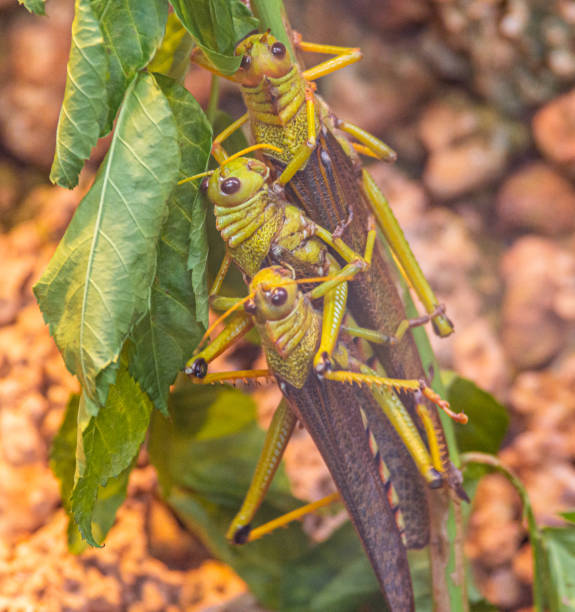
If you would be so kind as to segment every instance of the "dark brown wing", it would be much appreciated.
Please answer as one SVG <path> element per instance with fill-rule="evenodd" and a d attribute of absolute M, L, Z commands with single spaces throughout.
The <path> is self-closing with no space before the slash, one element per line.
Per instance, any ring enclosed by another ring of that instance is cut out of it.
<path fill-rule="evenodd" d="M 388 500 L 386 489 L 380 475 L 377 461 L 370 449 L 358 404 L 358 396 L 364 394 L 348 386 L 335 383 L 322 383 L 312 375 L 301 390 L 296 389 L 284 381 L 280 381 L 280 386 L 295 412 L 311 435 L 324 459 L 344 502 L 372 565 L 390 608 L 396 612 L 406 612 L 414 610 L 413 592 L 406 552 Z"/>

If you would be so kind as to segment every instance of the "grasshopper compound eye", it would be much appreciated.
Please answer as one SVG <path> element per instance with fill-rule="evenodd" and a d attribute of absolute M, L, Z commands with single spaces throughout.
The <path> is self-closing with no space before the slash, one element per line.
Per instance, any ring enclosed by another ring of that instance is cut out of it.
<path fill-rule="evenodd" d="M 243 70 L 249 70 L 250 67 L 252 62 L 252 59 L 250 55 L 244 55 L 242 58 L 240 66 Z"/>
<path fill-rule="evenodd" d="M 278 41 L 279 42 L 276 42 L 272 45 L 271 50 L 272 55 L 278 59 L 283 59 L 286 53 L 286 48 L 284 44 Z"/>
<path fill-rule="evenodd" d="M 241 186 L 241 182 L 238 178 L 234 177 L 230 177 L 221 182 L 220 188 L 222 192 L 227 195 L 231 195 L 239 191 Z"/>
<path fill-rule="evenodd" d="M 274 306 L 280 306 L 284 305 L 287 299 L 287 291 L 282 287 L 280 287 L 275 289 L 272 293 L 271 297 L 271 301 Z"/>
<path fill-rule="evenodd" d="M 249 314 L 255 314 L 257 309 L 255 302 L 252 300 L 248 300 L 244 305 L 244 310 Z"/>

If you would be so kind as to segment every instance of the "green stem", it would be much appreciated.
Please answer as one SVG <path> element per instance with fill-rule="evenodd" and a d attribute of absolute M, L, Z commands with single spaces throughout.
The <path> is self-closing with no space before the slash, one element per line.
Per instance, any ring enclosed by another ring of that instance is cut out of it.
<path fill-rule="evenodd" d="M 296 57 L 294 51 L 291 38 L 291 29 L 282 0 L 251 0 L 251 8 L 253 13 L 260 20 L 260 29 L 265 30 L 270 29 L 271 33 L 287 47 L 292 57 Z"/>
<path fill-rule="evenodd" d="M 526 489 L 516 475 L 495 456 L 479 452 L 469 452 L 461 455 L 462 469 L 471 463 L 489 466 L 502 473 L 509 480 L 520 496 L 532 546 L 534 566 L 534 582 L 533 589 L 534 605 L 537 612 L 543 612 L 545 605 L 545 586 L 551 582 L 545 579 L 549 570 L 546 561 L 544 544 L 541 532 L 538 528 Z M 553 598 L 547 596 L 547 600 L 552 602 Z M 550 609 L 554 609 L 552 603 Z"/>

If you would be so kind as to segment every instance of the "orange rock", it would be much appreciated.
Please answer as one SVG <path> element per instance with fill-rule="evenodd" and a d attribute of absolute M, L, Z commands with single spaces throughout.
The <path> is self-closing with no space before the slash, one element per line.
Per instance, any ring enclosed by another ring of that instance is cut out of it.
<path fill-rule="evenodd" d="M 541 152 L 550 160 L 566 168 L 570 166 L 572 174 L 575 160 L 575 90 L 570 92 L 551 101 L 536 113 L 533 120 L 533 130 L 536 143 Z"/>
<path fill-rule="evenodd" d="M 505 182 L 498 194 L 497 203 L 497 211 L 500 218 L 506 227 L 513 229 L 525 229 L 549 235 L 553 235 L 571 232 L 575 227 L 575 190 L 572 184 L 549 166 L 542 162 L 534 162 L 523 167 L 509 178 Z"/>

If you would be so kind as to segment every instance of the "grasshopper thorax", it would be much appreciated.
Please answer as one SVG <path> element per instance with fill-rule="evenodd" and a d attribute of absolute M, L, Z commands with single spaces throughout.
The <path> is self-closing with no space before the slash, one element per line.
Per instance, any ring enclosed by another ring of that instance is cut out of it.
<path fill-rule="evenodd" d="M 207 196 L 214 205 L 228 207 L 233 207 L 245 202 L 262 190 L 269 176 L 269 170 L 267 166 L 258 160 L 249 158 L 237 158 L 221 166 L 210 176 L 207 186 Z"/>
<path fill-rule="evenodd" d="M 236 75 L 237 81 L 242 85 L 249 87 L 257 87 L 264 77 L 279 78 L 285 76 L 293 67 L 293 62 L 288 51 L 284 45 L 268 32 L 252 35 L 243 40 L 236 46 L 235 55 L 242 57 L 242 63 Z"/>

